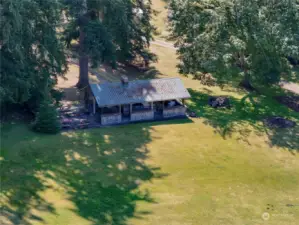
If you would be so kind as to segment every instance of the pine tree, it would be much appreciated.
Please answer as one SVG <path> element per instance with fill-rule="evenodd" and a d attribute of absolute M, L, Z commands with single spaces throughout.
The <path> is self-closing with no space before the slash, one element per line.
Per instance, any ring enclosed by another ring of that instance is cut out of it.
<path fill-rule="evenodd" d="M 36 116 L 35 120 L 32 125 L 33 130 L 37 132 L 44 133 L 54 134 L 59 132 L 61 128 L 61 125 L 58 117 L 58 113 L 56 107 L 48 100 L 43 100 L 40 105 L 39 110 Z"/>
<path fill-rule="evenodd" d="M 61 6 L 58 0 L 45 1 L 37 0 L 5 0 L 1 2 L 0 13 L 1 13 L 0 52 L 1 57 L 0 74 L 0 100 L 1 106 L 9 104 L 26 105 L 33 111 L 37 108 L 39 104 L 47 94 L 44 90 L 51 90 L 56 83 L 57 76 L 62 76 L 66 70 L 66 63 L 63 42 L 58 38 L 57 31 L 61 23 Z"/>
<path fill-rule="evenodd" d="M 89 60 L 94 64 L 108 62 L 115 68 L 117 62 L 126 63 L 130 63 L 136 59 L 141 59 L 145 61 L 149 61 L 155 59 L 154 54 L 150 53 L 148 49 L 149 43 L 152 38 L 152 34 L 154 27 L 150 24 L 151 16 L 153 12 L 151 8 L 151 1 L 135 0 L 64 0 L 65 6 L 65 11 L 68 18 L 69 22 L 65 30 L 65 38 L 68 45 L 73 40 L 79 40 L 79 56 L 80 74 L 77 87 L 82 88 L 88 85 L 88 64 Z"/>

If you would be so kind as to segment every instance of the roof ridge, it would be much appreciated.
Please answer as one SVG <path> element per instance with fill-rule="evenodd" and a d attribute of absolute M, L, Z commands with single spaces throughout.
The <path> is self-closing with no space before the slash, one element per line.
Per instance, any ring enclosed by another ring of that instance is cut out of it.
<path fill-rule="evenodd" d="M 149 79 L 150 80 L 165 80 L 176 79 L 180 79 L 181 81 L 181 78 L 177 77 L 165 77 L 161 78 Z"/>
<path fill-rule="evenodd" d="M 129 80 L 129 83 L 135 82 L 134 83 L 142 81 L 147 81 L 162 80 L 168 80 L 177 79 L 181 80 L 181 78 L 177 77 L 166 77 L 164 78 L 147 79 L 141 79 L 133 80 Z M 112 81 L 112 82 L 96 83 L 90 83 L 90 85 L 103 85 L 118 84 L 118 83 L 121 84 L 121 81 Z"/>

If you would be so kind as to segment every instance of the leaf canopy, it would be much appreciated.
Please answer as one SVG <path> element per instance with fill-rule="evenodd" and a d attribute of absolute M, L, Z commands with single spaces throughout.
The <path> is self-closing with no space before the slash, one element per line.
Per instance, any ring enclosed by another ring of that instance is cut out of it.
<path fill-rule="evenodd" d="M 184 74 L 212 73 L 215 78 L 221 83 L 229 82 L 237 79 L 241 80 L 245 77 L 251 81 L 261 84 L 271 84 L 276 83 L 280 80 L 282 72 L 287 80 L 291 75 L 291 68 L 287 59 L 287 56 L 299 58 L 299 12 L 297 0 L 172 0 L 169 5 L 170 10 L 172 11 L 170 21 L 173 37 L 176 41 L 175 45 L 179 48 L 178 52 L 181 63 L 179 66 L 180 72 Z"/>

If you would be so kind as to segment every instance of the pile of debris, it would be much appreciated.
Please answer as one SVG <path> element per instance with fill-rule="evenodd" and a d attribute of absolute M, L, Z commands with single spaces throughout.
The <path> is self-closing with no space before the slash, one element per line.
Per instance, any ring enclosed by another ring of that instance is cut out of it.
<path fill-rule="evenodd" d="M 299 96 L 279 96 L 275 97 L 276 100 L 282 104 L 283 104 L 297 112 L 299 112 Z"/>
<path fill-rule="evenodd" d="M 211 107 L 216 108 L 221 108 L 225 107 L 228 108 L 232 107 L 230 105 L 230 101 L 228 97 L 224 96 L 210 96 L 208 100 L 208 103 Z"/>
<path fill-rule="evenodd" d="M 216 86 L 216 79 L 211 75 L 213 74 L 207 73 L 198 73 L 194 75 L 193 79 L 200 80 L 201 84 L 209 86 Z"/>
<path fill-rule="evenodd" d="M 296 123 L 294 121 L 283 118 L 278 116 L 273 116 L 275 117 L 270 117 L 264 120 L 265 125 L 271 128 L 290 128 L 296 126 Z"/>
<path fill-rule="evenodd" d="M 89 112 L 86 111 L 84 107 L 84 106 L 79 105 L 75 106 L 70 104 L 62 106 L 59 110 L 61 125 L 62 125 L 62 129 L 79 129 L 88 128 L 89 124 L 88 118 Z"/>
<path fill-rule="evenodd" d="M 199 116 L 198 117 L 195 111 L 190 111 L 192 110 L 187 109 L 187 113 L 186 111 L 187 116 L 194 118 L 198 118 Z"/>

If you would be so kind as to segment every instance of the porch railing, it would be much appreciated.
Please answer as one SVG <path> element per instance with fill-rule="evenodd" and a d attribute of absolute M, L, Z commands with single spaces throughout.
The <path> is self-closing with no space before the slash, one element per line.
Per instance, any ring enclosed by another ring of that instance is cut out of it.
<path fill-rule="evenodd" d="M 122 118 L 121 113 L 110 113 L 108 114 L 102 114 L 101 117 L 101 124 L 104 125 L 117 124 L 122 122 Z"/>
<path fill-rule="evenodd" d="M 177 105 L 179 106 L 168 107 L 170 108 L 164 108 L 163 111 L 163 117 L 166 118 L 178 116 L 182 116 L 185 115 L 186 111 L 186 107 L 182 105 Z"/>
<path fill-rule="evenodd" d="M 154 119 L 154 111 L 150 109 L 149 110 L 133 111 L 131 114 L 131 121 L 137 121 L 146 120 L 150 120 Z"/>

